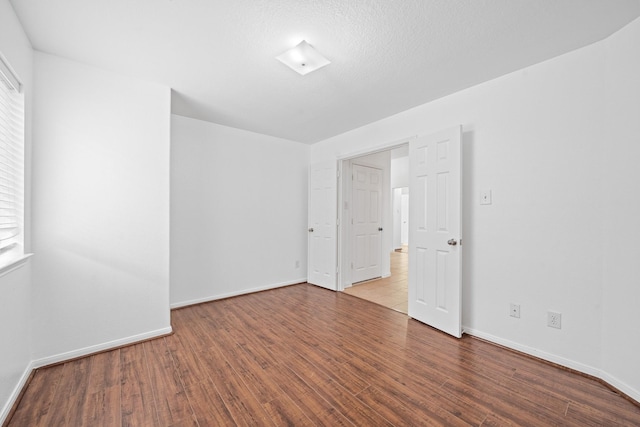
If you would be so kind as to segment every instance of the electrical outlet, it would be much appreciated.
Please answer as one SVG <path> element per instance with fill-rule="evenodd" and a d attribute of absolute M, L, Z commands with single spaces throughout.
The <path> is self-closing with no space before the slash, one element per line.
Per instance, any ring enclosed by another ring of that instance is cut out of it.
<path fill-rule="evenodd" d="M 296 269 L 300 268 L 300 262 L 301 261 L 297 260 L 295 262 L 295 267 Z"/>
<path fill-rule="evenodd" d="M 548 311 L 547 316 L 547 326 L 558 329 L 561 329 L 561 313 L 554 312 Z"/>
<path fill-rule="evenodd" d="M 510 316 L 516 318 L 520 318 L 520 305 L 518 304 L 511 303 L 510 306 Z"/>

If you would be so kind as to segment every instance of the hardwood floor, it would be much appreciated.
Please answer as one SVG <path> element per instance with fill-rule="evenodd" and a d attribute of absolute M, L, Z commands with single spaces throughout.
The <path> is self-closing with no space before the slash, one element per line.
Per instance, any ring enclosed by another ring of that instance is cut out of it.
<path fill-rule="evenodd" d="M 349 295 L 302 284 L 185 308 L 171 312 L 175 334 L 36 371 L 8 426 L 227 426 L 282 425 L 299 426 L 322 425 L 375 426 L 462 425 L 585 426 L 640 425 L 640 408 L 598 382 L 468 336 L 457 340 L 394 311 Z"/>
<path fill-rule="evenodd" d="M 390 268 L 391 276 L 386 278 L 376 279 L 354 285 L 344 290 L 345 293 L 370 301 L 406 314 L 408 313 L 408 250 L 405 245 L 401 251 L 395 251 L 390 254 Z"/>

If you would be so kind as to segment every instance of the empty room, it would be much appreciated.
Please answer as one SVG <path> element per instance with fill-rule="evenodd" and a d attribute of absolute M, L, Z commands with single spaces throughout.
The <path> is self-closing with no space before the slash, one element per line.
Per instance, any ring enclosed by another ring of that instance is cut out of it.
<path fill-rule="evenodd" d="M 137 426 L 306 425 L 409 426 L 419 425 L 640 426 L 640 339 L 636 328 L 640 323 L 640 167 L 640 0 L 365 0 L 270 1 L 133 0 L 0 0 L 0 323 L 0 425 L 5 426 Z"/>

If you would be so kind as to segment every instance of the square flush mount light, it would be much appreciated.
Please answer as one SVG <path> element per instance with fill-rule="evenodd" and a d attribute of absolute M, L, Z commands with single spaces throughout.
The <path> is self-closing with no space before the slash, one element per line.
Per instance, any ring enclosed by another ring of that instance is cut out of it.
<path fill-rule="evenodd" d="M 304 40 L 293 48 L 276 57 L 280 61 L 295 71 L 302 75 L 305 75 L 331 63 L 319 53 L 309 44 Z"/>

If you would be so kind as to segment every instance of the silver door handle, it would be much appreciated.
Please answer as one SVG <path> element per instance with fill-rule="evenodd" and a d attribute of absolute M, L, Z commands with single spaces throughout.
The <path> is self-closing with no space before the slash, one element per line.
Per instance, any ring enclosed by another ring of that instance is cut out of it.
<path fill-rule="evenodd" d="M 309 232 L 311 233 L 315 231 L 314 230 L 313 228 L 309 228 L 308 231 Z"/>
<path fill-rule="evenodd" d="M 447 241 L 448 245 L 454 246 L 457 245 L 457 241 L 455 239 L 451 239 Z"/>

